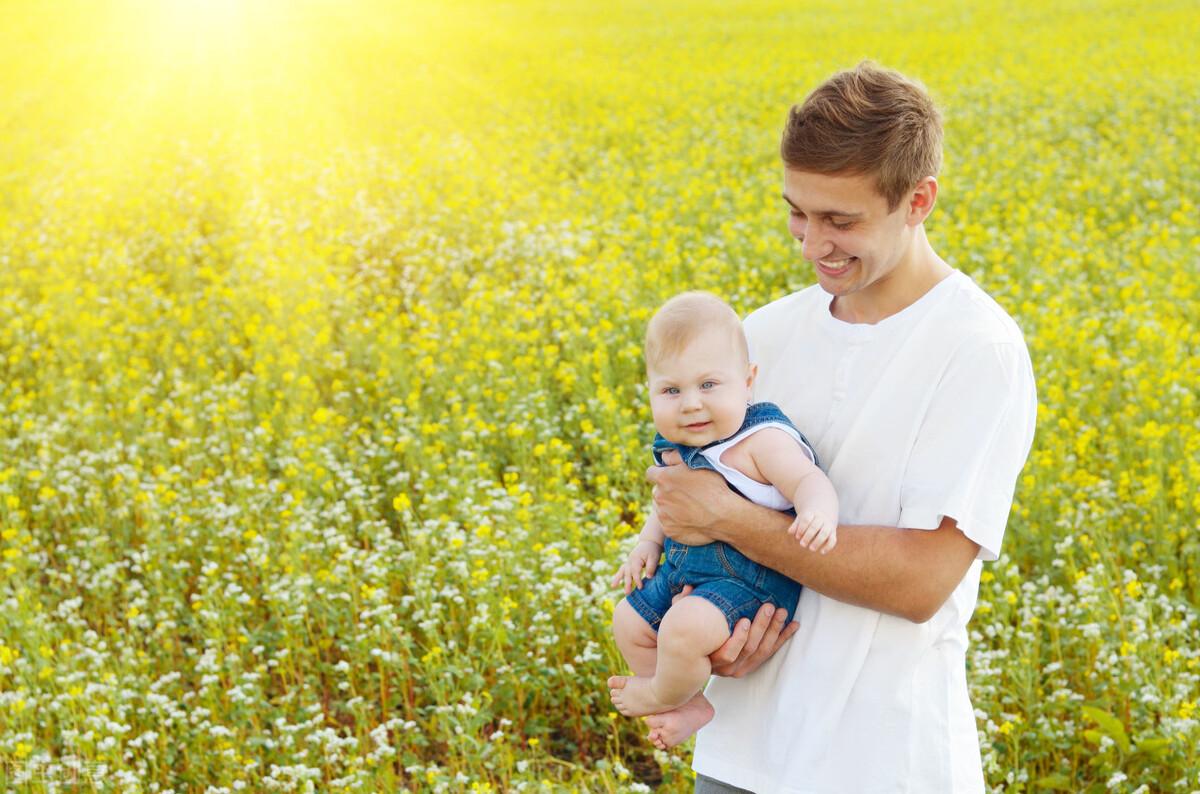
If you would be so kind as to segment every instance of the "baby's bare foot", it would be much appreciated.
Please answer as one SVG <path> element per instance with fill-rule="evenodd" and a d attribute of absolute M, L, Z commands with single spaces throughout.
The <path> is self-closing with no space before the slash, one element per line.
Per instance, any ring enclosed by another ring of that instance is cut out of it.
<path fill-rule="evenodd" d="M 648 737 L 657 748 L 664 750 L 682 743 L 714 718 L 714 710 L 710 702 L 702 696 L 697 696 L 674 710 L 647 716 L 644 720 L 650 729 Z"/>
<path fill-rule="evenodd" d="M 676 704 L 664 703 L 656 697 L 651 686 L 651 678 L 628 676 L 613 676 L 608 679 L 611 700 L 619 712 L 627 716 L 643 716 L 671 710 Z"/>

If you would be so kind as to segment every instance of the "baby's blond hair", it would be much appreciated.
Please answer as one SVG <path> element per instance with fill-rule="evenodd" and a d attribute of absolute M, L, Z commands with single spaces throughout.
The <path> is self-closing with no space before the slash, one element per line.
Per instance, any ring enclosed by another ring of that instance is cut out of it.
<path fill-rule="evenodd" d="M 727 332 L 736 352 L 748 363 L 749 359 L 748 346 L 740 318 L 730 306 L 713 294 L 702 291 L 689 291 L 672 297 L 652 317 L 647 328 L 644 347 L 644 353 L 647 367 L 654 367 L 670 356 L 678 355 L 701 332 L 713 328 Z"/>

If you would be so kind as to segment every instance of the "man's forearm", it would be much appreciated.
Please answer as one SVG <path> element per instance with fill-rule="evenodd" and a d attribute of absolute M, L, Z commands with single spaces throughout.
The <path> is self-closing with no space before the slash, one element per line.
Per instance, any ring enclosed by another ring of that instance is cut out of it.
<path fill-rule="evenodd" d="M 825 556 L 799 546 L 786 532 L 791 520 L 787 515 L 740 500 L 741 505 L 712 528 L 714 538 L 729 543 L 747 556 L 831 598 L 920 622 L 930 619 L 962 578 L 978 548 L 959 532 L 950 518 L 939 529 L 930 531 L 880 526 L 839 525 L 837 547 Z"/>

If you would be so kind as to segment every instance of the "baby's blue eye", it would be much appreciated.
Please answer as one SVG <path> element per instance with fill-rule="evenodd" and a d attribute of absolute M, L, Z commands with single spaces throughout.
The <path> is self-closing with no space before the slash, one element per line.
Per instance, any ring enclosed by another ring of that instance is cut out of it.
<path fill-rule="evenodd" d="M 717 384 L 713 381 L 705 381 L 701 386 L 702 389 L 709 389 L 714 388 Z"/>
<path fill-rule="evenodd" d="M 664 389 L 664 393 L 674 395 L 679 393 L 679 389 L 675 387 L 668 387 Z"/>

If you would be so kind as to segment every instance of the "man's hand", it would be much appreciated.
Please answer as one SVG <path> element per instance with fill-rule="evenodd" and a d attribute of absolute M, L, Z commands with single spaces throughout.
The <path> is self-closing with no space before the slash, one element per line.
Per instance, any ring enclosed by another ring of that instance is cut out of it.
<path fill-rule="evenodd" d="M 625 595 L 629 595 L 634 587 L 642 588 L 643 570 L 645 578 L 652 577 L 657 569 L 663 547 L 652 541 L 641 541 L 634 548 L 614 576 L 611 585 L 615 587 L 623 585 Z"/>
<path fill-rule="evenodd" d="M 647 478 L 654 484 L 653 495 L 655 512 L 667 536 L 678 542 L 690 545 L 703 545 L 715 540 L 712 530 L 719 519 L 729 514 L 729 504 L 731 500 L 743 501 L 725 485 L 725 479 L 715 472 L 691 469 L 670 461 L 679 461 L 678 456 L 668 453 L 663 460 L 671 465 L 653 466 L 647 470 Z"/>
<path fill-rule="evenodd" d="M 786 611 L 763 603 L 752 622 L 744 618 L 738 621 L 729 639 L 709 656 L 713 674 L 730 677 L 740 678 L 754 671 L 784 645 L 799 629 L 799 623 L 794 620 L 789 622 Z M 690 594 L 693 588 L 688 584 L 672 602 Z"/>

